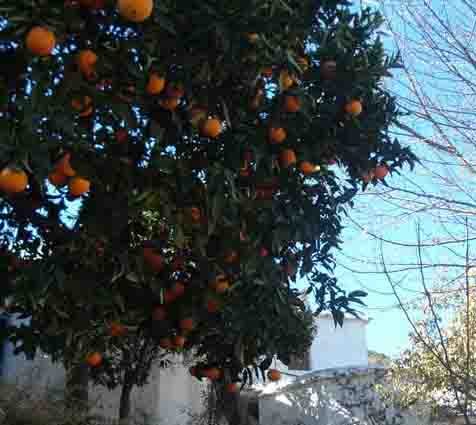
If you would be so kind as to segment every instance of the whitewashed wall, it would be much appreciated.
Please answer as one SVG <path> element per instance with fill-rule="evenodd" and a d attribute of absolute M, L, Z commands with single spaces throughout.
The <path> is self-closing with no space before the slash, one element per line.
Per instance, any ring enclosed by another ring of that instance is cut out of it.
<path fill-rule="evenodd" d="M 291 384 L 262 394 L 259 400 L 260 425 L 411 425 L 428 425 L 428 420 L 424 417 L 418 417 L 408 412 L 400 412 L 390 407 L 385 407 L 374 390 L 374 385 L 382 380 L 385 374 L 385 370 L 378 368 L 345 368 L 343 369 L 329 369 L 310 373 L 301 377 Z"/>
<path fill-rule="evenodd" d="M 311 370 L 321 370 L 329 368 L 336 368 L 358 366 L 368 366 L 368 360 L 367 329 L 368 320 L 346 317 L 342 327 L 338 326 L 336 327 L 332 318 L 329 314 L 321 314 L 317 321 L 317 335 L 311 347 L 310 354 L 310 362 Z"/>

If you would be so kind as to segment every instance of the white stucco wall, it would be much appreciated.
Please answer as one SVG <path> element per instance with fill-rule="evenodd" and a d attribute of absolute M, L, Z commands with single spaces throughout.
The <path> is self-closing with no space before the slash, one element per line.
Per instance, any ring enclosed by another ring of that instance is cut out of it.
<path fill-rule="evenodd" d="M 311 347 L 310 354 L 310 360 L 311 370 L 321 370 L 331 368 L 335 368 L 359 366 L 368 366 L 367 326 L 368 321 L 364 319 L 357 319 L 353 317 L 346 317 L 342 327 L 338 326 L 336 327 L 332 318 L 329 314 L 322 314 L 317 321 L 317 335 Z"/>
<path fill-rule="evenodd" d="M 373 386 L 382 380 L 385 375 L 385 370 L 375 368 L 356 368 L 330 369 L 310 373 L 299 378 L 289 385 L 263 393 L 259 399 L 259 407 L 260 425 L 371 425 L 375 424 L 384 425 L 428 425 L 428 418 L 416 416 L 411 412 L 402 412 L 383 404 Z"/>

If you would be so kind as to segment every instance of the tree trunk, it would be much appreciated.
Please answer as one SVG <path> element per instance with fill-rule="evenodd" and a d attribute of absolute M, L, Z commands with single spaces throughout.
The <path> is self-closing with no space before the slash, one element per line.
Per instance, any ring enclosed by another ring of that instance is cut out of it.
<path fill-rule="evenodd" d="M 74 365 L 69 367 L 67 371 L 66 386 L 66 400 L 68 405 L 73 408 L 87 409 L 88 403 L 88 382 L 89 384 L 88 367 L 84 363 L 79 365 Z"/>
<path fill-rule="evenodd" d="M 119 419 L 121 424 L 127 424 L 129 420 L 131 412 L 131 393 L 134 385 L 131 381 L 130 377 L 126 374 L 124 382 L 121 393 L 119 411 Z"/>

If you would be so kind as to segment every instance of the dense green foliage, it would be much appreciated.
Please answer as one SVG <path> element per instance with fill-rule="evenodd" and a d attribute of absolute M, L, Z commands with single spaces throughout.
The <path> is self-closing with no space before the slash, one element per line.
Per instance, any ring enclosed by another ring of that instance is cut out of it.
<path fill-rule="evenodd" d="M 115 2 L 107 0 L 98 9 L 60 0 L 0 0 L 0 14 L 4 19 L 2 28 L 1 79 L 4 102 L 0 116 L 0 170 L 19 168 L 28 174 L 27 190 L 0 192 L 1 232 L 3 244 L 1 296 L 9 299 L 9 310 L 31 320 L 30 324 L 10 331 L 20 350 L 32 356 L 38 347 L 69 365 L 82 362 L 89 351 L 111 352 L 111 345 L 121 348 L 121 338 L 109 335 L 111 321 L 125 325 L 128 333 L 143 332 L 157 341 L 184 335 L 184 349 L 196 348 L 206 364 L 226 370 L 225 381 L 236 381 L 244 367 L 277 354 L 284 361 L 302 352 L 312 339 L 312 312 L 300 297 L 312 293 L 314 313 L 328 308 L 340 323 L 346 311 L 352 312 L 364 293 L 344 293 L 333 276 L 333 251 L 340 246 L 341 220 L 358 189 L 367 185 L 377 165 L 396 173 L 406 163 L 414 164 L 411 152 L 389 137 L 388 129 L 397 114 L 394 101 L 381 84 L 397 61 L 387 58 L 376 34 L 382 18 L 369 10 L 353 13 L 347 0 L 155 1 L 152 16 L 137 24 L 119 16 Z M 36 24 L 51 29 L 57 43 L 52 55 L 37 56 L 24 46 L 28 31 Z M 56 187 L 46 180 L 68 153 L 75 173 L 90 182 L 90 190 L 77 197 L 70 177 Z M 86 68 L 78 60 L 78 51 L 93 50 L 98 61 Z M 165 88 L 154 95 L 149 85 L 152 72 L 165 79 Z M 283 128 L 287 136 L 283 142 L 270 140 L 270 129 Z M 167 318 L 152 318 L 158 306 L 165 307 Z M 193 329 L 184 329 L 179 320 L 192 318 Z M 348 108 L 352 100 L 363 106 L 362 112 Z M 213 285 L 218 281 L 226 283 L 221 291 Z M 184 283 L 185 292 L 176 289 L 176 282 Z M 177 339 L 173 350 L 182 350 Z"/>

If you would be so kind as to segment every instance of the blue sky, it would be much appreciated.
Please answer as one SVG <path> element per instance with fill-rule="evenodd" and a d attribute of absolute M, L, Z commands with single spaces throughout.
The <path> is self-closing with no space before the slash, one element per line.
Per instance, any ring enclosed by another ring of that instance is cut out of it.
<path fill-rule="evenodd" d="M 392 275 L 398 283 L 398 293 L 405 302 L 413 302 L 418 306 L 424 302 L 420 273 L 411 266 L 417 260 L 417 249 L 411 246 L 402 246 L 376 240 L 368 233 L 374 233 L 387 240 L 410 245 L 416 243 L 418 225 L 421 230 L 421 237 L 428 243 L 449 239 L 463 231 L 464 214 L 459 215 L 443 211 L 437 208 L 420 211 L 411 200 L 419 202 L 419 198 L 393 193 L 394 199 L 377 196 L 378 191 L 371 191 L 359 195 L 350 219 L 346 221 L 343 250 L 337 256 L 338 267 L 336 273 L 341 283 L 347 290 L 363 289 L 369 292 L 367 313 L 373 319 L 368 326 L 368 340 L 370 349 L 395 356 L 408 345 L 408 337 L 411 327 L 398 305 L 397 301 L 379 263 L 382 252 L 389 269 L 404 269 Z M 452 182 L 456 182 L 469 193 L 476 193 L 475 180 L 460 164 L 443 165 L 447 158 L 423 145 L 410 140 L 400 139 L 412 146 L 422 163 L 413 173 L 406 168 L 400 177 L 396 175 L 386 179 L 390 185 L 413 191 L 422 191 L 458 200 L 467 200 L 465 193 Z M 462 245 L 427 247 L 422 253 L 423 261 L 429 267 L 423 272 L 429 286 L 439 284 L 442 280 L 453 278 L 462 269 L 449 267 L 434 267 L 430 265 L 446 263 L 461 263 Z M 389 88 L 398 96 L 407 96 L 404 73 L 394 72 L 395 78 L 387 82 Z M 437 89 L 431 87 L 428 92 L 432 98 L 445 103 L 457 108 L 459 101 L 445 97 L 444 87 Z M 423 134 L 432 137 L 434 131 L 426 124 L 410 118 L 405 122 Z M 432 62 L 412 62 L 419 70 L 433 76 L 440 71 Z M 395 52 L 393 40 L 388 37 L 385 41 L 388 52 Z M 416 39 L 415 33 L 405 27 L 406 35 Z M 394 20 L 393 25 L 400 31 L 403 27 Z M 412 312 L 412 317 L 419 317 L 418 308 Z M 379 3 L 373 1 L 361 2 L 373 6 Z M 448 185 L 441 185 L 446 177 L 450 178 Z M 432 3 L 435 7 L 443 4 L 436 0 Z"/>

